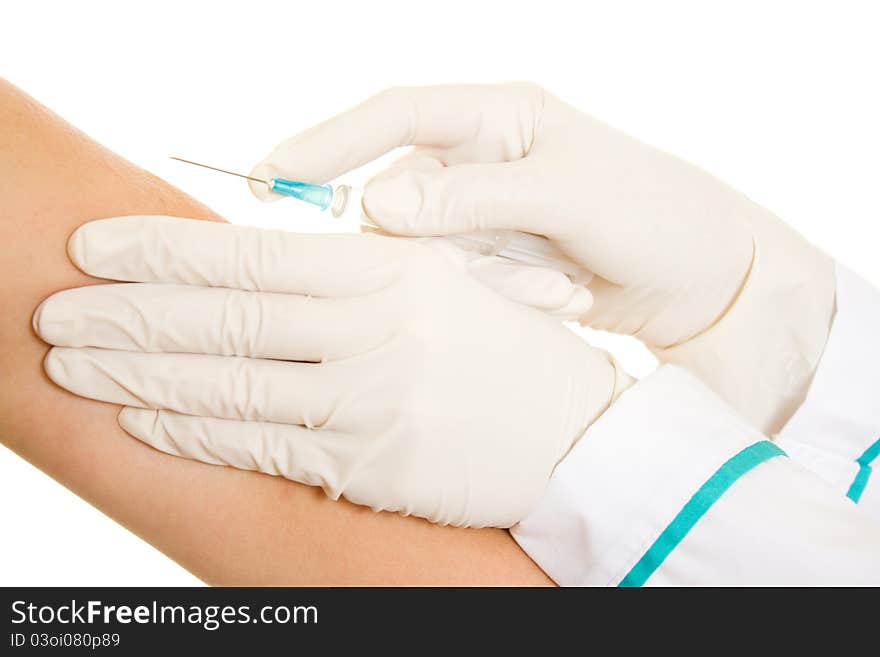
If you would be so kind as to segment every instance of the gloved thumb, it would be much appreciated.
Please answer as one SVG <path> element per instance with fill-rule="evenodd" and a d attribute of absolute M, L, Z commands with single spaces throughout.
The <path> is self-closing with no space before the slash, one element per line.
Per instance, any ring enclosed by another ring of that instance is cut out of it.
<path fill-rule="evenodd" d="M 546 204 L 533 193 L 536 187 L 533 177 L 528 175 L 521 161 L 485 164 L 462 164 L 449 167 L 394 170 L 376 177 L 367 184 L 364 191 L 363 208 L 370 220 L 387 232 L 408 236 L 439 236 L 495 228 L 513 229 L 539 233 L 545 233 Z M 536 225 L 539 219 L 543 225 Z"/>

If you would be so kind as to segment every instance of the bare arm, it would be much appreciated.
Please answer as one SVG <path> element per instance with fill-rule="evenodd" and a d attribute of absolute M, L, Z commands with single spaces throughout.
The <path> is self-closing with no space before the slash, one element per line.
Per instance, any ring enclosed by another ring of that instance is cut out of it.
<path fill-rule="evenodd" d="M 503 530 L 470 530 L 438 527 L 421 520 L 374 512 L 343 502 L 328 501 L 320 490 L 272 477 L 188 461 L 157 452 L 126 435 L 116 424 L 117 406 L 79 399 L 53 386 L 40 367 L 47 348 L 31 331 L 31 316 L 38 303 L 57 290 L 97 282 L 77 271 L 65 258 L 66 239 L 77 226 L 92 219 L 125 214 L 165 214 L 221 221 L 216 214 L 177 190 L 99 146 L 9 84 L 0 80 L 0 295 L 3 310 L 0 321 L 0 437 L 6 445 L 211 584 L 462 584 L 547 585 L 550 581 Z M 38 182 L 45 175 L 56 181 L 49 193 Z"/>

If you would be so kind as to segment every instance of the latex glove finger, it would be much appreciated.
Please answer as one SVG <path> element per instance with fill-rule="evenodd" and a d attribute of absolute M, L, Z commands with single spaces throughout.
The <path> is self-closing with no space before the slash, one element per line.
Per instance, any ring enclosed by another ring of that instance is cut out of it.
<path fill-rule="evenodd" d="M 354 359 L 318 364 L 207 355 L 128 352 L 104 349 L 53 347 L 47 356 L 43 367 L 52 381 L 77 395 L 117 404 L 154 409 L 167 409 L 185 414 L 251 421 L 265 421 L 323 427 L 333 418 L 336 425 L 346 420 L 341 416 L 358 409 L 359 391 L 375 386 L 384 376 L 381 362 L 373 362 L 369 359 Z M 362 415 L 359 420 L 365 424 L 369 417 Z"/>
<path fill-rule="evenodd" d="M 388 167 L 378 174 L 375 178 L 390 177 L 402 172 L 411 170 L 422 171 L 436 171 L 442 169 L 448 165 L 441 150 L 425 147 L 418 147 L 393 161 Z"/>
<path fill-rule="evenodd" d="M 335 297 L 353 296 L 370 293 L 388 286 L 398 273 L 403 252 L 395 240 L 367 234 L 303 234 L 168 217 L 129 216 L 92 221 L 75 230 L 68 243 L 69 257 L 80 270 L 97 277 L 125 281 L 175 283 Z"/>
<path fill-rule="evenodd" d="M 151 410 L 127 407 L 119 413 L 118 421 L 125 431 L 154 448 L 166 453 L 215 465 L 223 465 L 279 476 L 308 485 L 320 486 L 329 497 L 337 500 L 343 490 L 345 468 L 341 467 L 341 456 L 356 451 L 363 440 L 362 436 L 324 429 L 317 431 L 302 426 L 267 422 L 251 422 L 185 415 L 166 410 Z"/>
<path fill-rule="evenodd" d="M 499 163 L 471 163 L 439 168 L 406 169 L 401 166 L 391 172 L 381 174 L 368 182 L 364 190 L 363 209 L 372 222 L 393 234 L 412 236 L 438 236 L 496 228 L 513 229 L 534 232 L 536 223 L 550 228 L 558 222 L 546 215 L 560 205 L 556 185 L 551 181 L 542 181 L 526 161 Z M 543 217 L 539 223 L 535 217 Z"/>
<path fill-rule="evenodd" d="M 66 347 L 94 347 L 130 351 L 196 353 L 316 362 L 336 360 L 367 352 L 390 340 L 395 331 L 394 314 L 387 306 L 387 297 L 379 296 L 331 299 L 271 293 L 165 284 L 118 284 L 80 287 L 56 293 L 43 302 L 34 314 L 34 331 L 49 344 Z"/>
<path fill-rule="evenodd" d="M 247 422 L 207 417 L 195 417 L 168 411 L 146 410 L 126 407 L 119 413 L 118 421 L 125 431 L 160 451 L 217 465 L 225 465 L 279 476 L 308 485 L 320 486 L 332 500 L 343 496 L 351 502 L 371 507 L 375 511 L 388 511 L 419 515 L 443 524 L 481 526 L 492 525 L 509 527 L 532 505 L 532 481 L 507 478 L 508 486 L 488 485 L 484 476 L 469 484 L 468 468 L 458 459 L 447 460 L 444 454 L 409 453 L 413 442 L 409 433 L 385 435 L 377 441 L 355 432 L 344 432 L 264 422 Z M 438 502 L 434 493 L 425 490 L 424 480 L 438 476 L 446 487 L 466 486 L 469 494 L 463 499 L 453 496 Z M 475 495 L 478 502 L 491 495 L 501 495 L 515 512 L 495 513 L 488 517 L 470 495 Z M 393 466 L 381 462 L 388 459 L 396 460 Z M 362 457 L 365 451 L 370 451 L 369 459 Z M 394 492 L 376 493 L 388 489 Z"/>
<path fill-rule="evenodd" d="M 453 85 L 393 88 L 380 93 L 350 110 L 281 143 L 251 171 L 251 176 L 259 178 L 281 177 L 321 184 L 363 165 L 398 147 L 410 145 L 424 145 L 448 149 L 472 139 L 482 130 L 486 130 L 484 116 L 509 117 L 514 126 L 500 125 L 490 127 L 517 137 L 499 140 L 486 147 L 485 158 L 501 161 L 522 157 L 531 139 L 535 110 L 541 104 L 541 91 L 529 83 L 501 85 Z M 258 183 L 249 183 L 254 194 L 264 200 L 280 197 Z M 494 106 L 505 111 L 492 112 Z M 525 107 L 517 112 L 518 104 Z"/>

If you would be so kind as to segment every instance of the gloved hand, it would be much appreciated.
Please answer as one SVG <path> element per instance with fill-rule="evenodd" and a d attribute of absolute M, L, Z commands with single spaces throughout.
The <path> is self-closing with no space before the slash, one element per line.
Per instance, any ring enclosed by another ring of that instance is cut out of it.
<path fill-rule="evenodd" d="M 52 381 L 79 395 L 125 405 L 118 419 L 125 431 L 163 451 L 203 461 L 259 471 L 322 487 L 328 496 L 456 525 L 508 527 L 522 518 L 538 500 L 555 465 L 631 380 L 609 358 L 548 316 L 505 299 L 471 278 L 457 248 L 370 235 L 312 235 L 270 231 L 168 217 L 125 217 L 90 222 L 75 232 L 69 243 L 70 258 L 81 270 L 96 277 L 143 283 L 89 286 L 59 292 L 43 302 L 34 315 L 34 329 L 52 348 L 44 365 Z"/>
<path fill-rule="evenodd" d="M 400 235 L 439 235 L 491 228 L 517 229 L 547 236 L 572 258 L 597 275 L 589 286 L 596 301 L 580 320 L 592 327 L 630 334 L 642 339 L 662 360 L 687 366 L 765 432 L 775 432 L 800 403 L 822 352 L 833 314 L 835 281 L 832 262 L 774 216 L 698 168 L 641 143 L 581 113 L 535 85 L 522 83 L 493 86 L 450 86 L 392 89 L 279 145 L 254 171 L 254 175 L 326 182 L 399 146 L 418 146 L 366 185 L 363 206 L 370 218 L 383 229 Z M 274 196 L 261 187 L 251 187 L 261 199 Z"/>

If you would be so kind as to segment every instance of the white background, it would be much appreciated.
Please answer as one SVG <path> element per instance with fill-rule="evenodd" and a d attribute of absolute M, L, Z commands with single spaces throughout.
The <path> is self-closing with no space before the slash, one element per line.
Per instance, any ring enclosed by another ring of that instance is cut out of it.
<path fill-rule="evenodd" d="M 874 282 L 880 282 L 878 243 L 880 148 L 880 24 L 869 2 L 605 2 L 377 2 L 153 2 L 8 2 L 0 14 L 0 73 L 106 146 L 200 198 L 234 222 L 302 230 L 327 230 L 326 220 L 289 203 L 259 204 L 238 181 L 167 160 L 169 153 L 245 171 L 278 141 L 391 85 L 533 80 L 591 114 L 646 141 L 701 165 L 777 213 L 834 256 Z M 0 447 L 0 585 L 166 585 L 199 583 L 195 578 L 5 449 Z M 624 344 L 623 355 L 638 373 L 651 365 Z M 366 178 L 367 169 L 346 179 L 356 183 Z"/>

